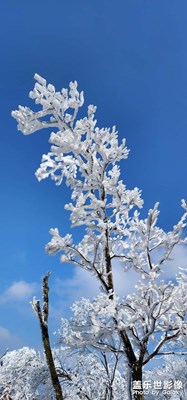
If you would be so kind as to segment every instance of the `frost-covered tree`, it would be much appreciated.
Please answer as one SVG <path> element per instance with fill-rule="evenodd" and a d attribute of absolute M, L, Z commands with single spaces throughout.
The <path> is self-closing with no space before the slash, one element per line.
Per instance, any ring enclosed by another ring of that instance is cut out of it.
<path fill-rule="evenodd" d="M 59 186 L 63 181 L 72 189 L 71 202 L 65 205 L 65 209 L 69 211 L 72 226 L 85 226 L 85 235 L 79 243 L 74 244 L 71 233 L 62 238 L 59 230 L 55 228 L 50 230 L 52 238 L 45 248 L 50 256 L 61 252 L 61 262 L 68 262 L 88 271 L 98 279 L 102 288 L 101 293 L 92 301 L 83 299 L 73 305 L 73 317 L 69 320 L 63 320 L 59 333 L 59 341 L 72 349 L 80 349 L 86 352 L 91 348 L 108 353 L 120 354 L 128 371 L 127 395 L 129 399 L 143 400 L 142 374 L 144 367 L 155 357 L 162 354 L 184 352 L 186 347 L 187 323 L 186 319 L 187 303 L 187 278 L 185 269 L 180 271 L 174 281 L 163 280 L 163 272 L 174 248 L 186 244 L 187 240 L 184 235 L 187 215 L 187 204 L 183 199 L 182 204 L 185 211 L 180 220 L 169 233 L 157 226 L 158 210 L 158 203 L 150 210 L 146 219 L 141 219 L 139 210 L 143 205 L 140 191 L 136 188 L 129 191 L 120 178 L 119 162 L 127 158 L 129 153 L 124 140 L 119 144 L 116 128 L 99 128 L 95 119 L 96 106 L 89 105 L 87 115 L 82 119 L 77 118 L 78 111 L 84 102 L 83 92 L 79 93 L 76 82 L 70 84 L 69 89 L 63 89 L 59 92 L 43 78 L 35 74 L 36 83 L 29 97 L 42 107 L 36 112 L 21 106 L 11 114 L 18 122 L 18 129 L 28 135 L 44 128 L 53 128 L 57 131 L 50 134 L 51 149 L 47 155 L 43 155 L 41 164 L 35 175 L 40 180 L 50 177 Z M 127 279 L 125 272 L 132 268 L 138 274 L 139 280 L 134 292 L 119 298 L 114 285 L 113 270 L 116 259 L 119 267 L 124 270 L 124 280 Z"/>
<path fill-rule="evenodd" d="M 47 399 L 54 399 L 52 387 L 47 366 L 45 362 L 35 350 L 25 347 L 21 349 L 8 352 L 2 359 L 2 364 L 0 368 L 0 399 L 5 400 L 3 399 L 25 400 L 38 399 L 42 400 Z"/>

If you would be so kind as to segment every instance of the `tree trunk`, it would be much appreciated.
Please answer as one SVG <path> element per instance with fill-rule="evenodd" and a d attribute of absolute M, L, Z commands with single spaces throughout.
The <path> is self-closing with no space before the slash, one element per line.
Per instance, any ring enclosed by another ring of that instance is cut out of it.
<path fill-rule="evenodd" d="M 56 370 L 54 363 L 53 357 L 51 349 L 49 336 L 48 331 L 48 327 L 43 324 L 40 324 L 44 349 L 49 370 L 51 377 L 52 382 L 55 393 L 56 399 L 59 400 L 63 400 L 62 390 Z"/>
<path fill-rule="evenodd" d="M 134 400 L 144 400 L 144 396 L 142 382 L 142 367 L 139 363 L 135 363 L 133 366 L 132 371 L 132 391 Z"/>
<path fill-rule="evenodd" d="M 54 389 L 56 400 L 62 400 L 64 399 L 58 375 L 56 370 L 54 361 L 51 348 L 48 328 L 48 324 L 49 304 L 49 298 L 48 294 L 49 292 L 48 281 L 50 274 L 49 272 L 43 279 L 42 289 L 43 295 L 43 310 L 41 310 L 40 304 L 40 300 L 35 300 L 33 303 L 33 307 L 38 317 L 40 325 L 41 331 L 42 340 L 45 353 L 48 366 L 51 378 L 52 384 Z"/>

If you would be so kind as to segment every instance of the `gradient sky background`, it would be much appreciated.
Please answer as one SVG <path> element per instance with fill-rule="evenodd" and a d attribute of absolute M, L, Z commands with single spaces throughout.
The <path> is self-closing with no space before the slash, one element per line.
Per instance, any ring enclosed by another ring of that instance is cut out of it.
<path fill-rule="evenodd" d="M 97 289 L 88 276 L 68 266 L 60 265 L 58 257 L 50 258 L 45 254 L 44 247 L 49 240 L 49 228 L 58 226 L 62 235 L 70 231 L 68 213 L 64 211 L 64 203 L 69 200 L 69 192 L 64 186 L 57 187 L 49 180 L 38 183 L 34 174 L 40 163 L 41 155 L 49 150 L 48 138 L 50 133 L 45 131 L 26 137 L 16 130 L 16 122 L 11 117 L 11 111 L 20 104 L 32 107 L 32 101 L 28 99 L 28 94 L 34 84 L 33 76 L 36 71 L 59 89 L 68 86 L 69 81 L 77 79 L 80 89 L 85 91 L 85 105 L 94 104 L 98 106 L 97 117 L 99 127 L 117 125 L 120 139 L 127 137 L 127 145 L 131 150 L 129 159 L 123 163 L 122 174 L 128 188 L 140 187 L 145 203 L 144 215 L 159 200 L 161 213 L 158 223 L 165 229 L 170 229 L 181 216 L 180 200 L 187 197 L 187 4 L 186 0 L 63 0 L 43 1 L 7 0 L 0 5 L 0 91 L 1 165 L 0 169 L 1 201 L 0 213 L 1 229 L 1 259 L 0 304 L 1 311 L 0 328 L 0 352 L 7 347 L 13 348 L 25 345 L 40 347 L 40 335 L 37 321 L 29 304 L 33 295 L 40 296 L 40 284 L 43 273 L 52 269 L 51 286 L 51 330 L 58 328 L 60 315 L 67 313 L 68 305 L 75 299 L 81 296 L 94 295 Z M 187 251 L 177 255 L 179 259 L 187 260 Z M 79 238 L 78 230 L 74 230 L 75 240 Z"/>

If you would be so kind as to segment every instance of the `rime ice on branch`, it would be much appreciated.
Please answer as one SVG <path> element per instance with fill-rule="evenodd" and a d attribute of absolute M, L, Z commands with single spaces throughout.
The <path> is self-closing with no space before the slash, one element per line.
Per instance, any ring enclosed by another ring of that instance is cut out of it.
<path fill-rule="evenodd" d="M 187 243 L 184 233 L 187 215 L 186 201 L 181 201 L 185 212 L 181 219 L 173 228 L 172 232 L 166 232 L 157 226 L 158 212 L 158 203 L 150 210 L 146 219 L 142 220 L 138 210 L 143 204 L 139 189 L 128 190 L 120 178 L 119 161 L 127 158 L 129 153 L 124 140 L 119 144 L 116 128 L 97 128 L 95 117 L 96 106 L 88 106 L 87 116 L 82 119 L 77 119 L 77 114 L 84 101 L 83 93 L 78 92 L 76 82 L 70 83 L 69 88 L 56 92 L 54 86 L 36 74 L 36 83 L 30 96 L 42 108 L 36 113 L 26 107 L 21 107 L 11 115 L 18 121 L 18 129 L 27 135 L 47 127 L 55 128 L 57 132 L 52 132 L 50 136 L 51 149 L 47 155 L 43 155 L 41 164 L 36 173 L 38 181 L 50 177 L 59 186 L 63 180 L 72 188 L 71 202 L 64 207 L 69 210 L 72 226 L 84 225 L 86 230 L 83 238 L 77 245 L 73 244 L 72 235 L 61 236 L 57 228 L 51 229 L 52 240 L 46 246 L 47 252 L 52 255 L 62 251 L 61 261 L 75 264 L 96 275 L 105 293 L 94 300 L 99 306 L 94 308 L 88 301 L 77 303 L 73 309 L 75 316 L 69 321 L 63 321 L 60 333 L 62 341 L 71 347 L 92 346 L 124 354 L 130 371 L 131 380 L 142 380 L 142 367 L 158 354 L 165 354 L 169 351 L 175 352 L 186 345 L 187 324 L 186 320 L 187 304 L 186 298 L 187 280 L 185 271 L 181 272 L 175 281 L 164 282 L 161 278 L 165 265 L 169 261 L 174 247 Z M 135 292 L 119 300 L 116 295 L 113 280 L 113 262 L 117 258 L 125 271 L 133 268 L 139 275 L 140 279 Z M 134 399 L 144 399 L 139 390 Z M 84 311 L 84 317 L 81 321 L 82 312 L 76 313 L 77 308 Z M 87 327 L 89 326 L 91 335 L 88 340 Z"/>

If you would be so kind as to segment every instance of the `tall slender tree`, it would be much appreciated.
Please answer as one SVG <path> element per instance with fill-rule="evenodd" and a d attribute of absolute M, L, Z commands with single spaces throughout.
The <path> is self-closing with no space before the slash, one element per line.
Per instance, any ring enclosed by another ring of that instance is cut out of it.
<path fill-rule="evenodd" d="M 139 189 L 128 190 L 120 178 L 119 162 L 127 158 L 129 152 L 125 144 L 125 139 L 119 144 L 116 128 L 99 128 L 95 119 L 96 106 L 89 105 L 87 115 L 82 119 L 77 118 L 79 108 L 83 106 L 84 100 L 83 92 L 78 93 L 77 82 L 71 82 L 68 89 L 56 91 L 54 86 L 46 83 L 45 79 L 35 73 L 36 84 L 28 96 L 42 107 L 36 112 L 27 107 L 20 106 L 18 110 L 11 113 L 17 121 L 19 130 L 28 135 L 44 128 L 57 129 L 50 136 L 51 149 L 49 153 L 42 156 L 42 162 L 35 175 L 39 181 L 49 177 L 59 186 L 64 181 L 72 189 L 71 202 L 65 205 L 65 209 L 69 211 L 72 226 L 85 226 L 85 235 L 78 244 L 74 244 L 71 233 L 62 238 L 57 228 L 50 230 L 52 238 L 45 248 L 50 256 L 61 252 L 61 262 L 69 262 L 94 274 L 100 283 L 103 292 L 92 301 L 82 300 L 73 306 L 74 316 L 68 321 L 63 319 L 60 331 L 60 340 L 68 346 L 86 350 L 90 347 L 124 355 L 124 365 L 128 365 L 128 399 L 144 400 L 142 375 L 144 366 L 156 356 L 170 352 L 176 353 L 185 349 L 187 328 L 186 318 L 187 304 L 186 297 L 187 279 L 185 270 L 179 272 L 178 277 L 172 281 L 162 279 L 164 269 L 174 248 L 186 244 L 187 240 L 184 236 L 187 214 L 187 205 L 183 199 L 182 204 L 185 211 L 181 219 L 170 232 L 166 232 L 156 225 L 159 212 L 158 203 L 150 210 L 146 219 L 141 219 L 138 209 L 144 206 Z M 124 271 L 124 280 L 128 278 L 125 272 L 132 268 L 139 275 L 139 281 L 134 292 L 122 298 L 117 297 L 113 271 L 116 259 L 119 267 Z"/>

